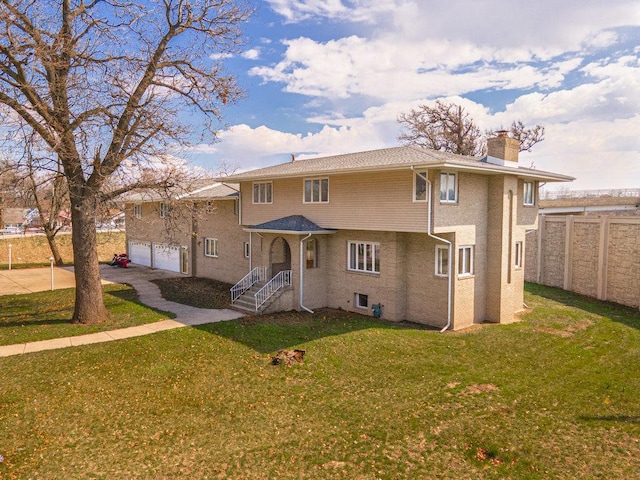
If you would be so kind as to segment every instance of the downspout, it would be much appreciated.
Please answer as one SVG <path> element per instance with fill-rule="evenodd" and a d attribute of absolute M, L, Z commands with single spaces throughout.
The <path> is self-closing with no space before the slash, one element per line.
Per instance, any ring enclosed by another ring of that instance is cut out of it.
<path fill-rule="evenodd" d="M 447 313 L 447 324 L 439 331 L 442 333 L 451 327 L 452 319 L 452 257 L 452 242 L 436 235 L 432 233 L 432 217 L 431 213 L 433 200 L 432 197 L 432 185 L 427 176 L 415 171 L 413 165 L 411 168 L 416 174 L 421 176 L 426 182 L 428 186 L 428 226 L 427 233 L 429 237 L 447 244 L 449 253 L 448 254 L 447 282 L 448 284 Z"/>
<path fill-rule="evenodd" d="M 304 257 L 303 255 L 304 251 L 303 246 L 304 248 L 304 242 L 312 236 L 312 233 L 309 233 L 307 236 L 300 240 L 300 263 L 299 267 L 300 271 L 300 285 L 299 289 L 300 293 L 300 300 L 299 298 L 300 307 L 306 311 L 313 314 L 314 312 L 303 304 L 304 298 L 303 300 L 304 294 L 304 283 L 303 279 L 304 271 Z"/>

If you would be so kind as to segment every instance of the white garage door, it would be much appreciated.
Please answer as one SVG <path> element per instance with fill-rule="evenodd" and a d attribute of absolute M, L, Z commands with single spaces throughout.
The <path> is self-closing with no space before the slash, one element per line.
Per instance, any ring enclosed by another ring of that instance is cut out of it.
<path fill-rule="evenodd" d="M 150 242 L 130 241 L 129 244 L 129 258 L 132 263 L 149 267 L 151 266 L 151 246 Z"/>
<path fill-rule="evenodd" d="M 164 244 L 153 244 L 153 268 L 161 269 L 180 273 L 180 256 L 181 248 L 180 246 L 176 246 Z"/>

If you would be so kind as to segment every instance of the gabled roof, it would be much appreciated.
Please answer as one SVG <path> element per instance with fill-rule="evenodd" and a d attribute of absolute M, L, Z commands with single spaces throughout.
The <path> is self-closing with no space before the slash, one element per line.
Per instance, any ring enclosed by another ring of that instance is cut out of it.
<path fill-rule="evenodd" d="M 322 228 L 302 215 L 293 215 L 256 225 L 247 227 L 243 230 L 253 232 L 262 232 L 290 234 L 330 234 L 335 233 L 335 230 Z"/>
<path fill-rule="evenodd" d="M 237 197 L 239 185 L 232 183 L 222 183 L 209 179 L 210 180 L 196 182 L 187 189 L 183 190 L 178 194 L 170 195 L 151 190 L 146 190 L 135 192 L 131 192 L 121 197 L 124 202 L 129 203 L 134 203 L 157 202 L 175 200 L 215 200 L 232 199 Z"/>
<path fill-rule="evenodd" d="M 311 176 L 363 172 L 378 172 L 388 170 L 398 170 L 412 168 L 447 168 L 472 171 L 487 174 L 510 174 L 542 181 L 571 181 L 575 179 L 569 176 L 516 166 L 505 166 L 497 165 L 487 162 L 485 157 L 470 157 L 413 146 L 402 146 L 362 152 L 300 160 L 237 174 L 226 177 L 225 181 L 235 182 Z"/>

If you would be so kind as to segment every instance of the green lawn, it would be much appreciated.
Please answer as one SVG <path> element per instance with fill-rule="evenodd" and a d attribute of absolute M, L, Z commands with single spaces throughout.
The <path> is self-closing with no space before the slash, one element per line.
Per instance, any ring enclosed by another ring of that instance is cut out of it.
<path fill-rule="evenodd" d="M 112 284 L 103 286 L 105 304 L 112 315 L 108 322 L 92 325 L 71 324 L 70 320 L 73 315 L 75 288 L 40 292 L 31 294 L 0 296 L 0 345 L 6 345 L 86 334 L 149 323 L 163 319 L 176 317 L 172 314 L 160 312 L 138 303 L 138 295 L 132 287 L 119 284 Z"/>
<path fill-rule="evenodd" d="M 174 330 L 129 340 L 0 359 L 0 478 L 201 479 L 393 479 L 454 478 L 461 479 L 636 478 L 640 465 L 640 313 L 556 290 L 530 285 L 525 300 L 532 309 L 517 325 L 480 327 L 465 332 L 444 334 L 335 311 L 321 311 L 314 315 L 288 313 Z M 270 365 L 270 356 L 281 348 L 305 348 L 305 364 L 289 367 Z"/>

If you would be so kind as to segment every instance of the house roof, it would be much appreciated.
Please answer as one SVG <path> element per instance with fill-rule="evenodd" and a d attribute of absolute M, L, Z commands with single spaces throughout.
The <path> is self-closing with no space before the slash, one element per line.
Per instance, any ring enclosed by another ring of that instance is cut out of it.
<path fill-rule="evenodd" d="M 516 166 L 508 166 L 496 165 L 487 161 L 487 157 L 470 157 L 413 146 L 396 147 L 295 161 L 232 175 L 224 179 L 228 181 L 235 182 L 334 174 L 341 174 L 372 171 L 397 170 L 411 168 L 448 168 L 473 171 L 488 174 L 510 174 L 548 182 L 561 181 L 571 181 L 575 179 L 569 176 Z"/>
<path fill-rule="evenodd" d="M 131 192 L 123 198 L 124 202 L 129 203 L 136 203 L 155 202 L 173 200 L 198 200 L 211 200 L 232 199 L 237 197 L 239 185 L 232 183 L 223 183 L 209 179 L 205 181 L 199 181 L 190 186 L 178 194 L 168 195 L 166 193 L 162 194 L 156 191 L 150 190 L 146 190 L 135 192 Z"/>
<path fill-rule="evenodd" d="M 4 220 L 6 224 L 22 224 L 25 220 L 26 215 L 29 210 L 22 208 L 5 208 L 4 213 Z"/>
<path fill-rule="evenodd" d="M 244 231 L 257 232 L 281 233 L 288 234 L 330 234 L 335 233 L 335 230 L 322 228 L 302 215 L 292 215 L 257 225 L 245 227 Z"/>

